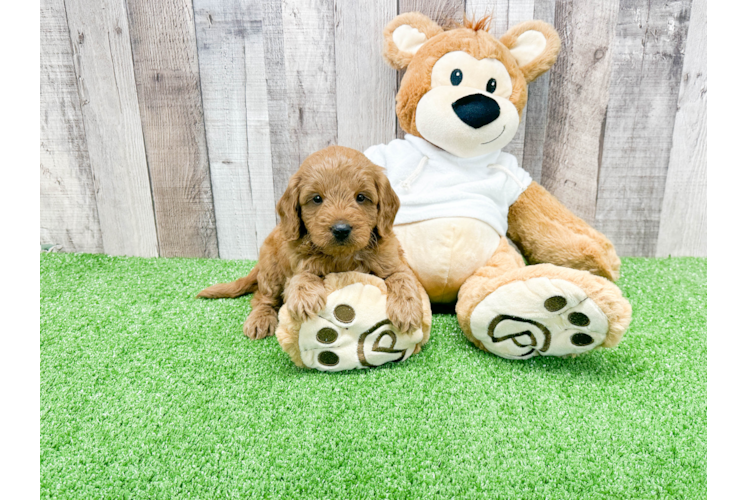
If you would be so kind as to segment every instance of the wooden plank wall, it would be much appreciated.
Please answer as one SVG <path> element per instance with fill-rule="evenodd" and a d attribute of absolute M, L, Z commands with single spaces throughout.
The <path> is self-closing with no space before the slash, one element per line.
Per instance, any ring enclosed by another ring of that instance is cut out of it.
<path fill-rule="evenodd" d="M 209 172 L 198 66 L 194 20 L 191 0 L 127 0 L 131 47 L 142 127 L 150 176 L 160 253 L 164 256 L 178 256 L 182 255 L 218 257 L 215 221 Z"/>
<path fill-rule="evenodd" d="M 706 0 L 694 0 L 691 11 L 689 31 L 681 78 L 665 188 L 660 216 L 656 256 L 676 255 L 706 256 L 707 252 L 707 188 L 706 163 L 707 135 L 707 17 Z"/>
<path fill-rule="evenodd" d="M 89 154 L 104 252 L 115 255 L 158 256 L 159 252 L 149 171 L 146 156 L 142 123 L 137 93 L 126 5 L 120 0 L 103 0 L 95 5 L 88 2 L 66 1 L 65 8 L 78 90 L 80 97 L 85 137 Z M 42 243 L 59 243 L 51 241 Z"/>
<path fill-rule="evenodd" d="M 43 0 L 41 6 L 41 122 L 41 216 L 40 225 L 42 242 L 52 242 L 65 252 L 103 252 L 103 246 L 94 186 L 80 103 L 71 44 L 63 0 Z"/>
<path fill-rule="evenodd" d="M 493 14 L 492 33 L 498 36 L 512 25 L 535 17 L 554 24 L 562 38 L 562 52 L 554 69 L 531 84 L 519 132 L 506 150 L 516 155 L 521 165 L 576 213 L 611 237 L 621 255 L 706 255 L 706 1 L 565 0 L 41 0 L 41 243 L 72 252 L 105 252 L 114 255 L 257 258 L 259 247 L 277 222 L 275 206 L 292 174 L 309 153 L 333 143 L 361 149 L 402 136 L 395 117 L 395 97 L 401 77 L 381 59 L 381 31 L 398 12 L 421 11 L 441 21 L 459 16 Z"/>

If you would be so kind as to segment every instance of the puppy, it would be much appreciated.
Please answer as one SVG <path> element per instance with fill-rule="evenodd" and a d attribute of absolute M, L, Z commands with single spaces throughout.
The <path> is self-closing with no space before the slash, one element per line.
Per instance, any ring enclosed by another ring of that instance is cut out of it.
<path fill-rule="evenodd" d="M 330 146 L 309 156 L 291 178 L 287 189 L 276 206 L 280 221 L 261 246 L 258 262 L 249 275 L 234 282 L 214 285 L 200 292 L 198 297 L 215 298 L 237 297 L 249 293 L 255 293 L 251 302 L 252 310 L 244 325 L 244 334 L 252 339 L 260 339 L 274 334 L 278 321 L 278 310 L 284 301 L 293 317 L 305 321 L 324 308 L 327 297 L 322 278 L 330 273 L 352 271 L 372 274 L 384 279 L 388 290 L 387 313 L 394 326 L 406 334 L 420 328 L 422 319 L 422 304 L 416 277 L 406 262 L 400 245 L 392 230 L 400 202 L 382 168 L 372 163 L 360 152 L 340 146 Z"/>

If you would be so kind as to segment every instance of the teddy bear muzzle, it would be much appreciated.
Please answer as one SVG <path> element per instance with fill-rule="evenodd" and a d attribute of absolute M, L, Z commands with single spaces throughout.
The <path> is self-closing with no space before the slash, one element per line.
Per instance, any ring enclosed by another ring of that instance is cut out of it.
<path fill-rule="evenodd" d="M 452 108 L 459 119 L 464 123 L 475 129 L 477 129 L 495 121 L 500 115 L 501 110 L 499 105 L 494 99 L 478 93 L 465 96 L 452 103 Z"/>

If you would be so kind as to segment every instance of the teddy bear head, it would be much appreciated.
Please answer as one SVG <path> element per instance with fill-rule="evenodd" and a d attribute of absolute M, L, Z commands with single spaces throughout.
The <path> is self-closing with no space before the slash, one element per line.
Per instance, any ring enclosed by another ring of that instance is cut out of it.
<path fill-rule="evenodd" d="M 527 21 L 512 28 L 498 40 L 487 31 L 490 20 L 485 18 L 476 22 L 467 20 L 458 28 L 445 30 L 425 15 L 415 12 L 398 15 L 384 30 L 385 41 L 384 58 L 395 69 L 406 69 L 397 98 L 397 115 L 403 131 L 424 139 L 454 155 L 464 158 L 481 156 L 501 149 L 509 143 L 517 131 L 527 98 L 527 84 L 549 70 L 556 60 L 560 47 L 559 36 L 551 25 L 541 21 Z"/>

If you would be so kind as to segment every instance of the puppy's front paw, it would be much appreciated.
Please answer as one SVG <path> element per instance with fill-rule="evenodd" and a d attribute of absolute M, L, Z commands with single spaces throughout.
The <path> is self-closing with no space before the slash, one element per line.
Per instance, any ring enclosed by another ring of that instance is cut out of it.
<path fill-rule="evenodd" d="M 388 296 L 387 303 L 387 314 L 394 327 L 405 334 L 409 334 L 421 328 L 422 328 L 423 312 L 423 305 L 419 297 L 407 296 L 400 296 L 396 294 Z"/>
<path fill-rule="evenodd" d="M 257 340 L 274 335 L 278 322 L 277 314 L 273 311 L 262 311 L 258 310 L 251 313 L 243 325 L 243 331 L 246 336 L 253 340 Z"/>
<path fill-rule="evenodd" d="M 327 300 L 326 294 L 312 293 L 296 294 L 288 298 L 286 305 L 293 319 L 297 321 L 306 321 L 315 316 L 324 308 Z"/>

